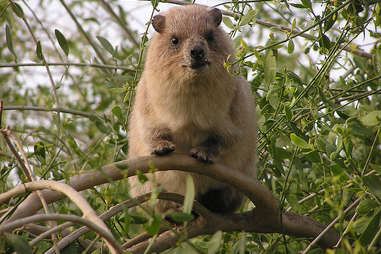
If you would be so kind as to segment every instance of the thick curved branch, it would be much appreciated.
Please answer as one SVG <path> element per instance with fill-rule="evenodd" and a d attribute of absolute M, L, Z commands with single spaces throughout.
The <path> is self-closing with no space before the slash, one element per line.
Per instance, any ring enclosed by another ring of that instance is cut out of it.
<path fill-rule="evenodd" d="M 220 181 L 228 183 L 244 193 L 251 201 L 257 205 L 256 211 L 260 211 L 267 216 L 276 217 L 279 225 L 279 210 L 277 201 L 268 189 L 257 181 L 235 171 L 218 164 L 206 164 L 199 162 L 188 155 L 178 154 L 175 153 L 170 155 L 162 157 L 152 156 L 141 157 L 122 161 L 103 166 L 100 170 L 92 171 L 76 176 L 71 177 L 69 184 L 78 191 L 84 190 L 94 186 L 110 182 L 110 180 L 119 180 L 125 177 L 135 176 L 137 169 L 144 173 L 148 173 L 151 169 L 152 165 L 160 171 L 177 170 L 196 173 L 208 176 Z M 11 219 L 28 216 L 33 214 L 41 208 L 41 204 L 32 193 L 17 209 Z M 44 198 L 49 203 L 63 198 L 62 194 L 52 191 L 43 191 Z M 263 222 L 260 219 L 258 223 Z"/>

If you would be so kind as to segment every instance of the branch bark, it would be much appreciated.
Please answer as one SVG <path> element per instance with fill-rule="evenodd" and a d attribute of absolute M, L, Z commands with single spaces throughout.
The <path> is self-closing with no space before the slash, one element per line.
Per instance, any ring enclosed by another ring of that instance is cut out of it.
<path fill-rule="evenodd" d="M 197 161 L 187 155 L 179 154 L 174 153 L 170 155 L 162 157 L 150 156 L 121 161 L 107 165 L 98 170 L 91 171 L 71 178 L 69 184 L 75 189 L 79 191 L 98 185 L 121 179 L 125 177 L 133 176 L 139 170 L 144 173 L 148 173 L 152 167 L 152 165 L 160 171 L 173 170 L 179 170 L 197 173 L 208 176 L 220 181 L 230 184 L 247 195 L 256 206 L 254 210 L 240 214 L 232 214 L 225 216 L 214 214 L 206 220 L 201 216 L 197 221 L 193 222 L 191 230 L 187 232 L 189 237 L 196 236 L 202 234 L 210 234 L 220 230 L 228 232 L 235 231 L 241 231 L 263 233 L 283 233 L 289 235 L 307 237 L 316 237 L 324 230 L 324 226 L 307 217 L 289 212 L 282 214 L 282 225 L 280 218 L 280 212 L 278 203 L 270 191 L 256 180 L 248 178 L 244 175 L 218 164 L 205 164 Z M 41 204 L 35 194 L 32 194 L 18 207 L 9 221 L 32 215 L 41 208 Z M 325 248 L 334 246 L 338 239 L 338 235 L 334 230 L 330 230 L 320 239 L 319 244 Z M 42 193 L 46 201 L 50 203 L 63 198 L 63 194 L 52 191 L 42 191 Z M 168 237 L 167 243 L 160 246 L 170 246 L 178 238 L 168 231 L 162 236 L 160 235 L 158 240 Z M 140 253 L 137 248 L 144 245 L 136 245 L 133 252 Z"/>

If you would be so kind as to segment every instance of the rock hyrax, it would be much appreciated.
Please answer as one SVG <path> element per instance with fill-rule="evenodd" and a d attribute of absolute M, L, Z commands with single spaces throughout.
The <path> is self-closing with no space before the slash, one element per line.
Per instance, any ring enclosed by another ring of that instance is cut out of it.
<path fill-rule="evenodd" d="M 224 67 L 225 60 L 234 61 L 234 52 L 231 41 L 220 26 L 222 15 L 220 10 L 199 5 L 188 5 L 184 7 L 176 7 L 163 14 L 156 15 L 151 22 L 156 32 L 150 43 L 142 76 L 138 85 L 132 114 L 129 123 L 129 158 L 151 155 L 164 156 L 170 152 L 184 153 L 204 163 L 220 163 L 233 170 L 239 171 L 251 177 L 255 177 L 256 127 L 254 100 L 248 82 L 241 77 L 230 74 Z M 196 192 L 196 199 L 209 209 L 219 213 L 229 213 L 237 209 L 242 201 L 242 194 L 227 185 L 205 176 L 193 174 Z M 164 187 L 164 191 L 185 194 L 186 178 L 187 173 L 179 171 L 155 172 L 155 180 Z M 151 191 L 152 186 L 149 182 L 141 186 L 136 178 L 131 178 L 132 195 L 137 196 Z M 161 212 L 173 207 L 173 203 L 161 200 L 156 208 Z"/>

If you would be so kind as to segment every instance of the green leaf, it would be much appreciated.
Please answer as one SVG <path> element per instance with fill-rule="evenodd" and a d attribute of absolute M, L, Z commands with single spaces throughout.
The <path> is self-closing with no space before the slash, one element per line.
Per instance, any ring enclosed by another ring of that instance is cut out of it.
<path fill-rule="evenodd" d="M 363 246 L 367 246 L 372 240 L 379 229 L 380 225 L 381 213 L 381 209 L 378 209 L 375 213 L 375 214 L 369 222 L 366 228 L 360 237 L 360 242 Z"/>
<path fill-rule="evenodd" d="M 319 163 L 321 161 L 320 158 L 319 153 L 315 150 L 311 150 L 313 151 L 309 151 L 302 154 L 311 162 L 315 163 Z M 311 148 L 313 147 L 310 144 Z"/>
<path fill-rule="evenodd" d="M 251 22 L 253 22 L 254 24 L 255 20 L 256 12 L 252 9 L 250 9 L 247 13 L 247 14 L 243 16 L 240 22 L 240 26 L 243 26 L 249 24 Z"/>
<path fill-rule="evenodd" d="M 306 8 L 304 5 L 300 4 L 298 4 L 290 3 L 290 5 L 296 8 Z"/>
<path fill-rule="evenodd" d="M 137 169 L 136 174 L 140 183 L 142 183 L 142 184 L 148 181 L 149 180 L 148 177 L 139 170 L 138 171 Z"/>
<path fill-rule="evenodd" d="M 280 101 L 280 97 L 281 89 L 274 85 L 270 85 L 270 88 L 266 96 L 266 98 L 269 102 L 270 105 L 275 109 L 277 108 Z"/>
<path fill-rule="evenodd" d="M 167 216 L 175 222 L 178 223 L 190 222 L 191 221 L 195 218 L 194 217 L 192 214 L 180 212 L 170 212 L 165 215 Z"/>
<path fill-rule="evenodd" d="M 66 55 L 67 57 L 69 53 L 69 49 L 67 41 L 63 34 L 57 29 L 55 29 L 55 35 L 61 48 L 64 52 Z"/>
<path fill-rule="evenodd" d="M 284 109 L 287 121 L 289 121 L 289 123 L 292 119 L 293 115 L 291 109 L 287 106 L 285 106 Z"/>
<path fill-rule="evenodd" d="M 294 40 L 290 40 L 289 39 L 288 44 L 287 50 L 289 54 L 293 53 L 294 51 L 294 46 L 295 48 L 293 41 Z"/>
<path fill-rule="evenodd" d="M 223 234 L 222 231 L 217 231 L 212 237 L 208 243 L 208 254 L 216 254 L 220 247 L 222 242 L 222 238 Z"/>
<path fill-rule="evenodd" d="M 186 190 L 185 197 L 184 201 L 183 212 L 186 213 L 190 214 L 192 210 L 194 200 L 195 196 L 195 189 L 193 179 L 191 175 L 187 175 L 186 184 Z"/>
<path fill-rule="evenodd" d="M 124 121 L 123 113 L 122 112 L 121 108 L 119 106 L 116 106 L 112 109 L 112 113 L 116 116 L 119 121 L 123 123 Z"/>
<path fill-rule="evenodd" d="M 38 59 L 41 60 L 43 59 L 42 50 L 41 43 L 39 40 L 37 43 L 36 52 Z"/>
<path fill-rule="evenodd" d="M 375 170 L 379 173 L 381 174 L 381 166 L 379 165 L 370 163 L 369 165 L 371 169 L 372 168 L 374 170 Z"/>
<path fill-rule="evenodd" d="M 69 146 L 76 154 L 80 155 L 81 153 L 81 152 L 75 140 L 72 136 L 70 136 L 68 137 L 68 141 L 67 141 Z"/>
<path fill-rule="evenodd" d="M 42 162 L 44 162 L 46 158 L 46 147 L 44 143 L 40 141 L 41 142 L 37 142 L 34 146 L 34 153 L 39 161 Z"/>
<path fill-rule="evenodd" d="M 158 234 L 162 221 L 161 215 L 159 214 L 155 214 L 153 219 L 150 222 L 148 226 L 146 226 L 146 229 L 149 234 L 154 235 Z"/>
<path fill-rule="evenodd" d="M 10 51 L 14 56 L 17 60 L 17 56 L 15 52 L 13 47 L 13 43 L 11 34 L 12 34 L 10 29 L 7 23 L 6 26 L 6 38 L 7 46 Z"/>
<path fill-rule="evenodd" d="M 266 88 L 268 89 L 270 86 L 270 85 L 275 78 L 276 70 L 276 59 L 271 50 L 268 50 L 266 53 L 264 61 L 264 83 Z"/>
<path fill-rule="evenodd" d="M 358 205 L 357 209 L 356 209 L 360 216 L 366 215 L 367 214 L 371 211 L 372 211 L 379 206 L 377 201 L 370 199 L 364 199 L 366 200 L 361 200 L 360 204 Z"/>
<path fill-rule="evenodd" d="M 361 121 L 363 125 L 368 126 L 374 126 L 379 125 L 379 124 L 381 120 L 381 111 L 373 111 L 369 113 L 368 113 L 364 116 L 360 118 L 360 122 Z"/>
<path fill-rule="evenodd" d="M 330 18 L 329 17 L 326 21 L 325 19 L 324 26 L 324 32 L 327 32 L 334 24 L 337 18 L 337 15 L 331 15 Z M 330 13 L 325 14 L 327 15 Z"/>
<path fill-rule="evenodd" d="M 312 5 L 311 6 L 311 1 L 309 0 L 301 0 L 302 5 L 307 8 L 311 9 Z"/>
<path fill-rule="evenodd" d="M 107 51 L 113 56 L 115 55 L 115 51 L 112 45 L 108 40 L 101 36 L 96 36 L 96 37 L 98 40 Z"/>
<path fill-rule="evenodd" d="M 33 252 L 33 248 L 29 245 L 27 241 L 26 241 L 20 236 L 13 234 L 5 233 L 5 236 L 8 243 L 15 249 L 16 253 L 21 254 L 32 254 Z"/>
<path fill-rule="evenodd" d="M 328 49 L 330 48 L 331 43 L 328 37 L 324 34 L 322 34 L 320 39 L 319 42 L 320 47 L 322 47 Z"/>
<path fill-rule="evenodd" d="M 145 217 L 137 215 L 130 215 L 132 214 L 129 215 L 132 221 L 130 222 L 133 224 L 144 224 L 148 222 L 149 220 Z"/>
<path fill-rule="evenodd" d="M 99 117 L 95 116 L 91 116 L 89 119 L 94 123 L 95 123 L 96 127 L 103 133 L 107 134 L 111 131 L 104 123 Z"/>
<path fill-rule="evenodd" d="M 230 29 L 234 29 L 234 26 L 230 18 L 226 17 L 223 17 L 223 23 Z"/>
<path fill-rule="evenodd" d="M 375 175 L 368 175 L 370 176 L 365 176 L 363 177 L 363 181 L 368 187 L 370 192 L 374 194 L 380 201 L 381 199 L 381 181 L 380 177 L 379 177 Z"/>
<path fill-rule="evenodd" d="M 307 143 L 305 140 L 299 137 L 293 133 L 291 133 L 290 136 L 290 138 L 293 144 L 302 149 L 312 149 L 312 145 Z"/>
<path fill-rule="evenodd" d="M 19 18 L 23 18 L 24 17 L 24 13 L 23 10 L 19 4 L 12 1 L 10 1 L 10 3 L 11 7 L 14 12 Z"/>

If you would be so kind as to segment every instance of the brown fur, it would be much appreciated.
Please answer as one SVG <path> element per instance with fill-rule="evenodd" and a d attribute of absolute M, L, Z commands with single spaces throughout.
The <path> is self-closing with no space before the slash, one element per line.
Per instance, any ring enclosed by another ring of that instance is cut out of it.
<path fill-rule="evenodd" d="M 220 163 L 234 170 L 240 171 L 251 177 L 255 177 L 256 125 L 254 100 L 248 83 L 240 77 L 231 76 L 223 66 L 227 58 L 234 59 L 234 51 L 230 40 L 219 26 L 221 15 L 219 11 L 198 5 L 189 6 L 173 8 L 155 18 L 153 24 L 157 32 L 152 39 L 148 50 L 143 74 L 138 86 L 129 128 L 129 158 L 153 154 L 162 155 L 172 152 L 189 154 L 197 159 L 207 163 Z M 214 209 L 218 212 L 231 212 L 239 206 L 242 200 L 242 195 L 226 185 L 208 177 L 192 174 L 196 190 L 196 199 L 203 200 L 208 197 L 224 203 L 222 209 Z M 187 173 L 177 171 L 155 172 L 155 179 L 166 191 L 184 194 L 186 185 L 185 181 Z M 205 56 L 202 60 L 207 65 L 199 69 L 190 68 L 194 60 L 189 53 L 196 45 L 204 49 Z M 136 178 L 131 180 L 133 195 L 139 195 L 152 191 L 150 182 L 141 187 Z M 165 211 L 172 206 L 170 202 L 160 201 L 158 205 L 159 211 Z M 175 36 L 179 43 L 174 46 L 170 41 Z"/>

